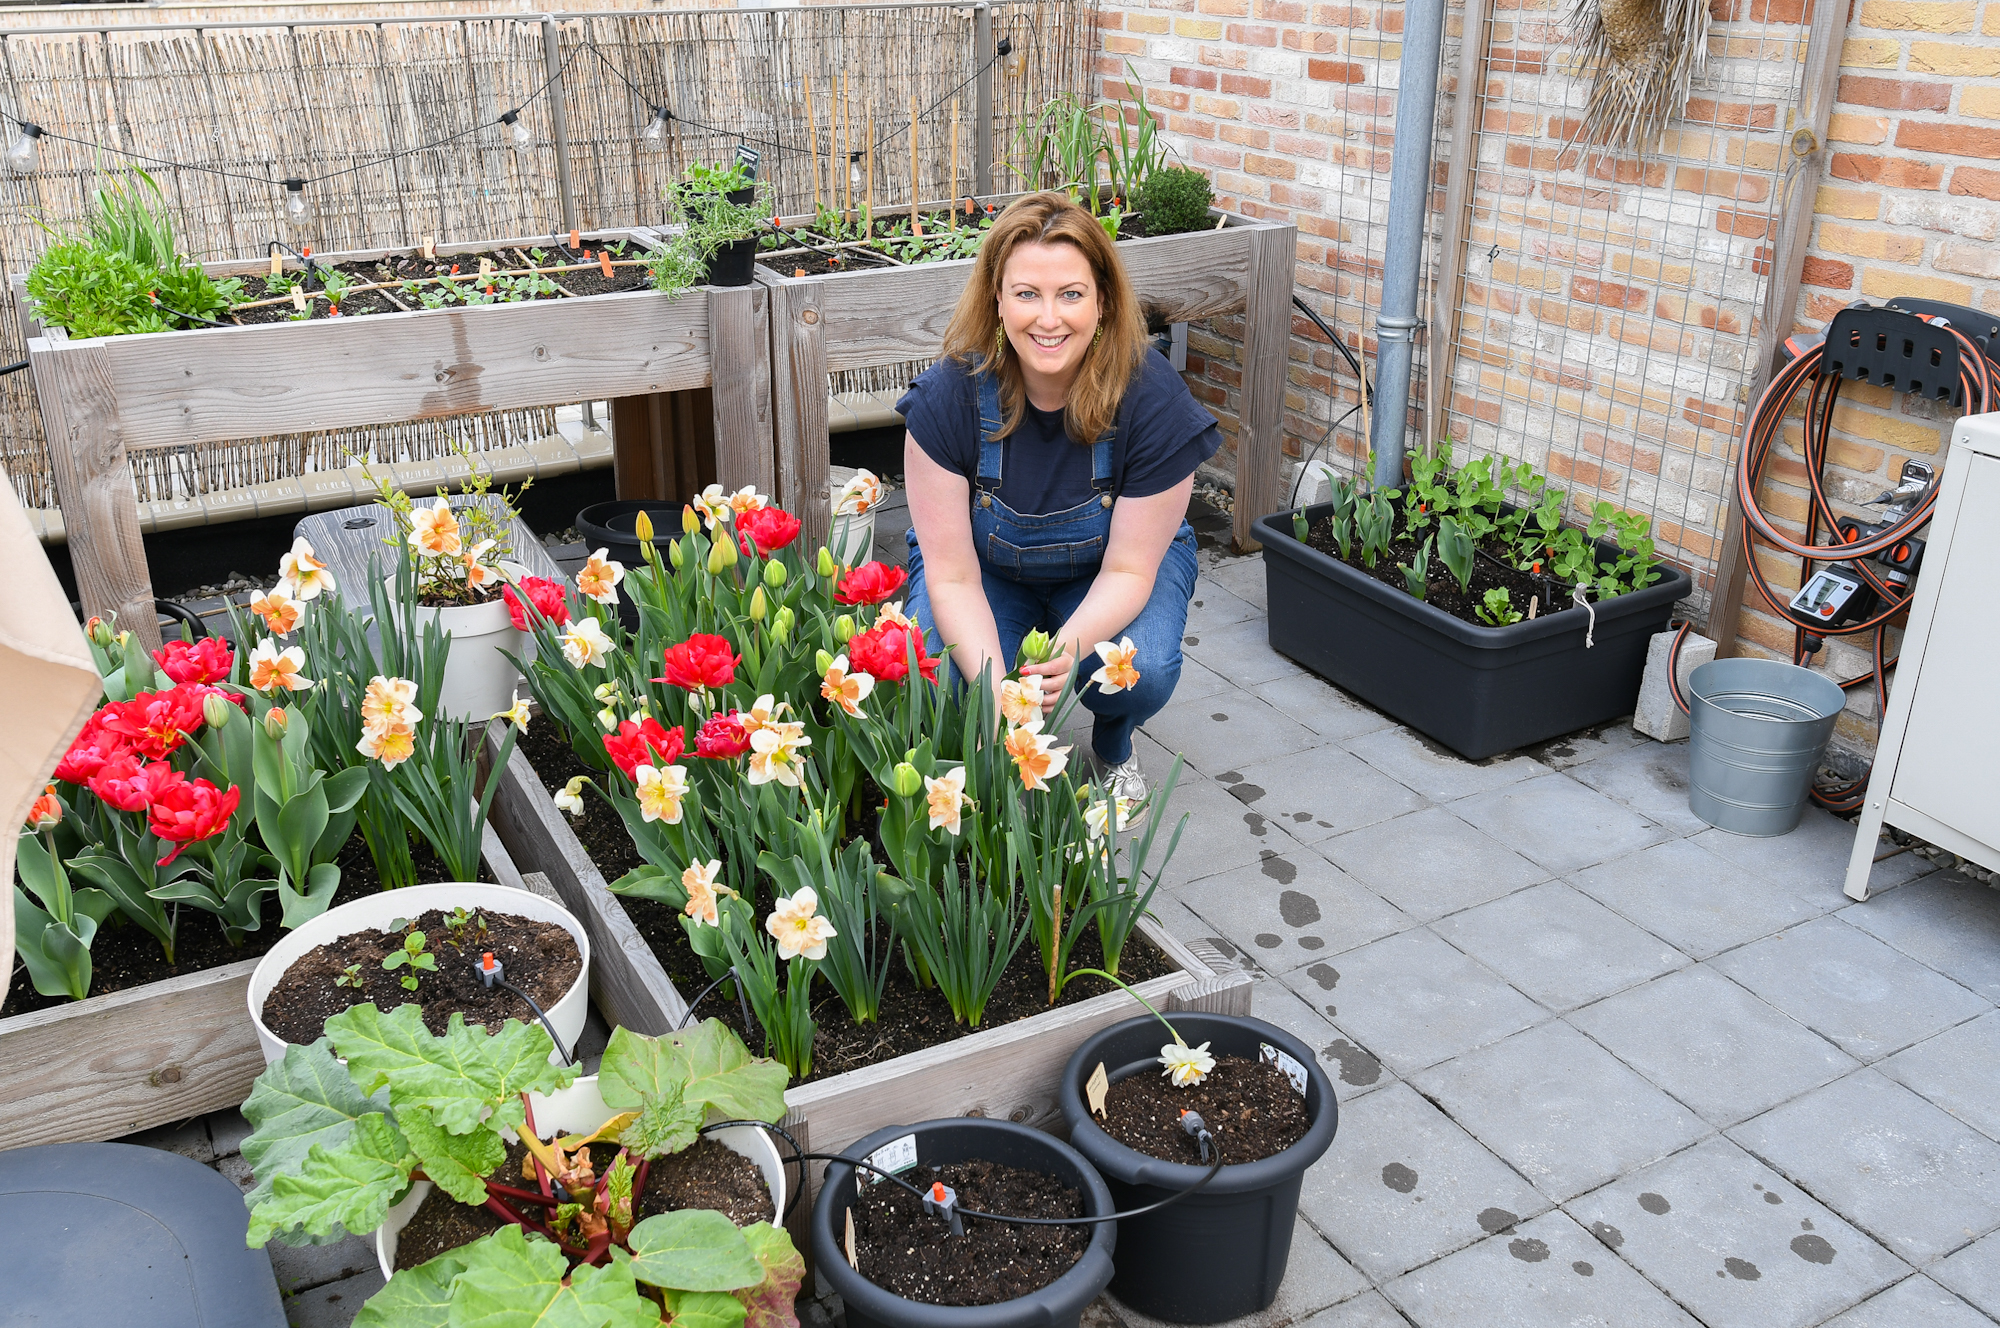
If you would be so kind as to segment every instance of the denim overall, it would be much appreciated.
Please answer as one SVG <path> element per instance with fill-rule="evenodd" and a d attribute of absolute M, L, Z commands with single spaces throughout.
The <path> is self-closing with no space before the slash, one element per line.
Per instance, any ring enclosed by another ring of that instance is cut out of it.
<path fill-rule="evenodd" d="M 971 501 L 971 529 L 984 589 L 998 628 L 1001 647 L 1011 661 L 1028 630 L 1057 628 L 1080 606 L 1099 570 L 1109 541 L 1116 491 L 1114 472 L 1115 423 L 1092 443 L 1092 496 L 1072 508 L 1046 515 L 1019 514 L 999 499 L 1007 440 L 996 437 L 1004 419 L 996 378 L 978 378 L 981 442 Z M 1134 688 L 1107 695 L 1088 680 L 1101 662 L 1089 652 L 1075 662 L 1071 681 L 1096 719 L 1092 744 L 1099 759 L 1114 765 L 1130 759 L 1133 730 L 1164 708 L 1181 671 L 1181 641 L 1196 575 L 1195 538 L 1185 521 L 1161 563 L 1149 601 L 1121 635 L 1133 638 L 1141 681 Z M 910 612 L 938 647 L 915 529 L 910 530 Z"/>

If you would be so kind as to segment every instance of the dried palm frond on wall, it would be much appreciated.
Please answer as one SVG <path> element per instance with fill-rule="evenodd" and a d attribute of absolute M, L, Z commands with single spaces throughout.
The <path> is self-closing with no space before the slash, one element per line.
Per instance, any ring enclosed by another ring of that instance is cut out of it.
<path fill-rule="evenodd" d="M 1577 71 L 1595 70 L 1582 125 L 1569 141 L 1624 150 L 1643 155 L 1656 149 L 1669 120 L 1679 115 L 1688 101 L 1692 84 L 1705 62 L 1711 16 L 1707 0 L 1576 0 L 1569 19 L 1569 41 L 1578 55 Z"/>

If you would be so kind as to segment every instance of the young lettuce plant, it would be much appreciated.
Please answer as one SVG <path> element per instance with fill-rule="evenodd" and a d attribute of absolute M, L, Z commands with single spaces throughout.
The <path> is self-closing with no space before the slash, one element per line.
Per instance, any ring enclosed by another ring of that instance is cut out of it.
<path fill-rule="evenodd" d="M 1477 616 L 1483 621 L 1494 627 L 1503 627 L 1521 621 L 1523 614 L 1512 607 L 1510 591 L 1503 586 L 1485 591 L 1481 604 L 1475 610 Z"/>

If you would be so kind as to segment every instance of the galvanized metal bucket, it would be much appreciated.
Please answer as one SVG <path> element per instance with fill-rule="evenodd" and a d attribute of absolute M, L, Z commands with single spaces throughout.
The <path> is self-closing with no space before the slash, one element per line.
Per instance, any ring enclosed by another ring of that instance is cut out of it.
<path fill-rule="evenodd" d="M 1692 672 L 1688 698 L 1691 715 L 1689 810 L 1710 825 L 1737 834 L 1765 837 L 1787 834 L 1798 825 L 1807 802 L 1812 781 L 1845 700 L 1842 690 L 1822 674 L 1783 662 L 1754 658 L 1734 658 L 1707 663 Z"/>

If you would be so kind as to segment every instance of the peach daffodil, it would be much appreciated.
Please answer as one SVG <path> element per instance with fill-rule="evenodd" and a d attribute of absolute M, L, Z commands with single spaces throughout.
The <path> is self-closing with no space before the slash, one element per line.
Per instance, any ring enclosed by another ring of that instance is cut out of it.
<path fill-rule="evenodd" d="M 1063 772 L 1067 764 L 1069 748 L 1054 747 L 1054 736 L 1041 733 L 1042 723 L 1039 719 L 1031 723 L 1016 726 L 1010 730 L 1005 742 L 1006 751 L 1014 761 L 1025 789 L 1033 791 L 1045 791 L 1048 786 L 1045 781 Z"/>
<path fill-rule="evenodd" d="M 635 770 L 636 795 L 642 817 L 647 822 L 662 821 L 670 825 L 680 824 L 682 816 L 682 803 L 688 791 L 686 768 L 680 765 L 671 765 L 661 768 L 650 765 L 639 765 Z"/>
<path fill-rule="evenodd" d="M 276 589 L 289 598 L 303 602 L 312 600 L 324 591 L 335 590 L 335 581 L 326 564 L 316 557 L 309 542 L 302 537 L 295 539 L 293 546 L 280 560 L 280 581 Z"/>
<path fill-rule="evenodd" d="M 447 498 L 439 495 L 433 507 L 413 506 L 411 513 L 412 528 L 407 541 L 412 552 L 422 556 L 439 557 L 460 557 L 463 547 L 459 522 L 451 510 Z"/>
<path fill-rule="evenodd" d="M 776 940 L 779 958 L 787 961 L 799 958 L 818 960 L 825 958 L 827 940 L 838 934 L 827 919 L 817 916 L 817 894 L 811 887 L 802 887 L 788 898 L 778 900 L 766 921 L 766 931 Z"/>
<path fill-rule="evenodd" d="M 760 510 L 768 506 L 768 498 L 756 492 L 754 486 L 745 486 L 732 494 L 727 500 L 734 516 L 739 517 L 750 511 Z"/>
<path fill-rule="evenodd" d="M 362 701 L 361 714 L 364 728 L 386 727 L 400 724 L 412 727 L 424 718 L 423 713 L 412 704 L 418 689 L 417 683 L 411 680 L 375 675 L 367 684 Z"/>
<path fill-rule="evenodd" d="M 823 675 L 821 692 L 823 697 L 854 718 L 866 718 L 860 704 L 871 694 L 876 680 L 865 672 L 850 672 L 848 657 L 843 653 L 834 659 Z"/>
<path fill-rule="evenodd" d="M 249 687 L 262 693 L 275 696 L 280 690 L 299 691 L 310 689 L 314 684 L 313 680 L 305 677 L 300 672 L 306 661 L 303 649 L 296 646 L 280 651 L 272 640 L 267 638 L 258 642 L 249 658 Z"/>
<path fill-rule="evenodd" d="M 842 487 L 835 497 L 833 509 L 834 515 L 864 515 L 881 502 L 883 495 L 883 488 L 879 479 L 868 469 L 860 469 Z"/>
<path fill-rule="evenodd" d="M 268 631 L 277 636 L 286 636 L 296 629 L 303 615 L 304 604 L 287 593 L 284 582 L 263 595 L 251 597 L 246 607 L 263 621 Z"/>
<path fill-rule="evenodd" d="M 380 762 L 386 770 L 391 770 L 414 755 L 415 741 L 413 726 L 405 723 L 389 723 L 366 728 L 356 748 L 364 756 Z"/>
<path fill-rule="evenodd" d="M 929 815 L 929 828 L 933 830 L 943 829 L 955 836 L 960 833 L 962 811 L 969 802 L 964 793 L 966 770 L 961 764 L 939 778 L 925 777 L 925 792 Z"/>
<path fill-rule="evenodd" d="M 1104 664 L 1092 674 L 1090 681 L 1098 686 L 1104 694 L 1110 694 L 1136 687 L 1141 675 L 1133 664 L 1136 648 L 1130 637 L 1124 637 L 1118 643 L 1100 642 L 1093 648 Z"/>
<path fill-rule="evenodd" d="M 586 616 L 576 620 L 559 639 L 565 659 L 571 667 L 580 670 L 587 666 L 601 666 L 613 643 L 604 632 L 602 625 L 593 617 Z"/>
<path fill-rule="evenodd" d="M 789 702 L 777 702 L 772 694 L 765 694 L 758 697 L 750 708 L 740 713 L 739 719 L 745 733 L 753 735 L 762 729 L 775 727 L 781 729 L 799 727 L 796 725 L 781 723 L 779 718 L 791 710 Z"/>
<path fill-rule="evenodd" d="M 461 553 L 459 574 L 471 589 L 481 589 L 502 579 L 499 567 L 481 560 L 495 547 L 496 541 L 488 538 L 472 548 Z"/>
<path fill-rule="evenodd" d="M 796 788 L 800 787 L 802 778 L 802 749 L 811 745 L 811 738 L 804 733 L 802 723 L 767 724 L 750 734 L 751 755 L 748 765 L 748 782 L 753 785 L 775 782 Z"/>
<path fill-rule="evenodd" d="M 696 861 L 684 870 L 681 880 L 689 898 L 682 912 L 698 925 L 719 926 L 719 900 L 723 896 L 735 897 L 735 892 L 717 880 L 722 865 L 719 860 L 711 860 L 705 863 Z"/>
<path fill-rule="evenodd" d="M 591 554 L 577 576 L 578 591 L 599 604 L 616 605 L 618 598 L 616 588 L 625 576 L 625 567 L 620 563 L 608 558 L 608 548 L 600 548 Z"/>
<path fill-rule="evenodd" d="M 1030 674 L 1017 679 L 1007 679 L 1002 682 L 999 701 L 1002 716 L 1008 725 L 1017 726 L 1038 722 L 1043 716 L 1042 674 Z"/>

